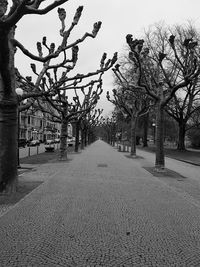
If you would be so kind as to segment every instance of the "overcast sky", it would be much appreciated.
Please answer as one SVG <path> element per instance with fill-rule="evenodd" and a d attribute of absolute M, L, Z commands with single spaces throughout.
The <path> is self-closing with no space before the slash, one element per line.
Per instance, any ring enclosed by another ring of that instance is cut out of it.
<path fill-rule="evenodd" d="M 77 73 L 83 73 L 96 70 L 99 66 L 99 62 L 103 53 L 106 52 L 110 58 L 113 56 L 114 52 L 123 53 L 126 45 L 125 37 L 128 33 L 132 34 L 134 38 L 142 38 L 144 31 L 151 25 L 163 21 L 166 25 L 185 24 L 190 20 L 200 30 L 200 0 L 170 0 L 166 1 L 160 0 L 141 0 L 137 1 L 131 0 L 70 0 L 62 6 L 66 9 L 68 23 L 71 24 L 72 19 L 78 6 L 82 5 L 84 8 L 81 19 L 71 38 L 72 41 L 81 37 L 86 31 L 90 32 L 93 28 L 93 24 L 98 21 L 102 21 L 102 26 L 95 40 L 90 38 L 79 46 L 80 51 L 79 56 L 79 60 L 77 68 Z M 21 42 L 32 52 L 36 52 L 36 42 L 41 41 L 43 36 L 46 36 L 49 42 L 59 43 L 59 36 L 60 22 L 57 17 L 57 10 L 53 10 L 50 14 L 44 16 L 30 15 L 23 18 L 18 25 L 16 32 L 16 39 Z M 99 103 L 99 108 L 104 108 L 104 115 L 109 114 L 113 108 L 111 104 L 105 99 L 106 91 L 112 90 L 113 86 L 112 70 L 110 70 L 104 75 L 103 82 L 104 92 Z M 30 59 L 25 58 L 18 50 L 16 57 L 16 65 L 22 74 L 31 76 L 32 74 L 30 67 Z"/>

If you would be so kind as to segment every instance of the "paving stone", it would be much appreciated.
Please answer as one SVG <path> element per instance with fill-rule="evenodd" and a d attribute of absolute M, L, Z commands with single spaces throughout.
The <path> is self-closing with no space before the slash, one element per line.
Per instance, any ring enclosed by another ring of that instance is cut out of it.
<path fill-rule="evenodd" d="M 200 266 L 200 201 L 195 190 L 199 185 L 200 181 L 188 172 L 184 181 L 178 186 L 178 181 L 169 182 L 169 178 L 159 178 L 146 171 L 143 166 L 148 166 L 145 153 L 139 158 L 131 160 L 101 141 L 98 141 L 84 150 L 81 154 L 73 155 L 73 160 L 66 163 L 53 163 L 40 166 L 36 171 L 27 173 L 31 180 L 36 181 L 40 177 L 43 183 L 0 218 L 0 266 L 5 267 L 22 266 L 35 267 L 45 266 L 82 267 L 130 267 L 134 266 L 139 267 L 154 266 L 152 267 L 178 266 L 183 267 Z M 188 192 L 183 184 L 191 185 Z M 179 171 L 184 170 L 184 164 Z M 98 164 L 104 164 L 100 168 Z"/>

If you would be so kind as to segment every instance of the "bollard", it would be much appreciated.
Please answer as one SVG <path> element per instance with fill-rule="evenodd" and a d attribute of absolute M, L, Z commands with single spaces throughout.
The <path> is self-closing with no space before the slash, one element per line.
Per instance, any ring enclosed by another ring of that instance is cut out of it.
<path fill-rule="evenodd" d="M 30 156 L 30 145 L 28 148 L 28 156 Z"/>

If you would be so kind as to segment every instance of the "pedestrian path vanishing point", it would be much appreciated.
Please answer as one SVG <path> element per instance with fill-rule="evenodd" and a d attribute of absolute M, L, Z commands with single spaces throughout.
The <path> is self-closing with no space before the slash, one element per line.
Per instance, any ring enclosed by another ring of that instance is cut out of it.
<path fill-rule="evenodd" d="M 51 163 L 51 169 L 56 168 L 55 172 L 46 182 L 41 185 L 0 218 L 0 267 L 10 267 L 15 266 L 36 267 L 41 266 L 86 267 L 103 266 L 107 267 L 138 266 L 200 266 L 200 205 L 193 203 L 187 194 L 182 194 L 160 179 L 153 176 L 142 167 L 147 162 L 142 159 L 129 159 L 107 144 L 99 140 L 90 146 L 80 154 L 75 155 L 74 159 L 66 163 Z M 50 165 L 46 164 L 47 172 Z"/>

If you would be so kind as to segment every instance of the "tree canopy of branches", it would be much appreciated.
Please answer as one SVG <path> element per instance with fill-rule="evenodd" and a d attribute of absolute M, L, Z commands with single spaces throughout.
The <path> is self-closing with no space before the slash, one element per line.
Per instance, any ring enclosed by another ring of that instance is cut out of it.
<path fill-rule="evenodd" d="M 166 108 L 167 113 L 177 122 L 179 130 L 178 135 L 177 149 L 181 150 L 185 150 L 185 137 L 188 130 L 197 125 L 195 124 L 188 123 L 191 119 L 198 111 L 200 107 L 198 103 L 200 98 L 200 82 L 199 77 L 195 77 L 197 78 L 191 80 L 189 84 L 184 88 L 175 93 L 172 99 L 168 104 Z M 200 38 L 198 33 L 196 29 L 191 25 L 186 28 L 181 26 L 176 26 L 174 29 L 175 34 L 180 43 L 183 43 L 185 38 L 189 36 L 199 42 Z M 179 49 L 182 49 L 181 45 Z M 184 50 L 183 53 L 184 55 Z"/>
<path fill-rule="evenodd" d="M 132 35 L 128 34 L 126 37 L 127 43 L 130 49 L 129 57 L 132 61 L 136 73 L 135 86 L 136 87 L 144 89 L 146 92 L 156 103 L 157 108 L 156 113 L 157 116 L 156 121 L 156 155 L 155 166 L 158 171 L 164 169 L 165 165 L 164 156 L 164 134 L 163 130 L 164 116 L 164 109 L 169 102 L 178 90 L 185 87 L 191 83 L 200 74 L 199 53 L 199 47 L 197 41 L 189 37 L 185 38 L 181 43 L 177 37 L 163 27 L 158 26 L 147 33 L 145 39 L 133 39 Z"/>
<path fill-rule="evenodd" d="M 30 106 L 38 96 L 45 96 L 51 98 L 54 94 L 62 95 L 61 90 L 65 90 L 64 86 L 67 82 L 68 89 L 70 81 L 73 87 L 84 78 L 103 72 L 115 63 L 116 59 L 116 53 L 112 59 L 105 62 L 106 54 L 103 55 L 99 69 L 93 73 L 83 74 L 78 74 L 73 77 L 68 77 L 69 71 L 73 70 L 77 62 L 79 49 L 78 44 L 82 42 L 88 37 L 95 38 L 101 26 L 101 22 L 95 23 L 91 33 L 86 32 L 83 36 L 72 43 L 68 43 L 68 39 L 73 29 L 77 25 L 82 13 L 83 7 L 81 6 L 78 8 L 71 24 L 67 30 L 65 25 L 66 13 L 65 8 L 60 8 L 59 6 L 69 0 L 57 0 L 47 4 L 44 8 L 43 1 L 38 0 L 28 1 L 13 1 L 12 6 L 7 13 L 8 1 L 4 0 L 0 0 L 0 145 L 1 149 L 0 162 L 0 192 L 5 191 L 12 191 L 16 189 L 17 175 L 17 127 L 18 99 L 15 92 L 16 84 L 16 69 L 14 63 L 14 55 L 18 47 L 25 55 L 34 60 L 43 64 L 43 70 L 38 73 L 36 65 L 32 62 L 31 67 L 33 71 L 37 76 L 37 80 L 33 83 L 30 77 L 20 78 L 20 81 L 28 91 L 29 95 L 24 96 L 23 98 L 31 97 L 31 101 L 26 104 Z M 61 27 L 60 34 L 62 38 L 61 44 L 56 47 L 54 43 L 49 44 L 44 36 L 42 42 L 37 42 L 37 47 L 38 55 L 33 54 L 27 49 L 20 42 L 14 38 L 16 25 L 23 16 L 31 14 L 36 14 L 41 15 L 46 14 L 58 6 L 58 15 L 61 22 Z M 71 50 L 71 59 L 67 58 L 66 50 Z M 58 73 L 61 67 L 64 70 L 58 79 Z M 62 58 L 61 62 L 51 62 L 57 58 Z"/>
<path fill-rule="evenodd" d="M 6 191 L 9 192 L 15 191 L 16 187 L 17 177 L 17 130 L 18 130 L 17 126 L 18 100 L 15 91 L 16 86 L 15 77 L 14 55 L 17 47 L 21 47 L 24 51 L 28 51 L 19 42 L 14 39 L 16 26 L 23 16 L 31 14 L 45 15 L 46 14 L 55 8 L 68 1 L 68 0 L 49 1 L 46 6 L 42 5 L 44 1 L 39 0 L 27 1 L 13 1 L 9 10 L 8 9 L 8 0 L 0 0 L 0 146 L 1 150 L 0 159 L 0 192 Z M 49 58 L 53 57 L 58 55 L 55 53 L 50 53 Z M 42 58 L 44 63 L 48 58 Z M 27 52 L 27 54 L 32 55 Z"/>
<path fill-rule="evenodd" d="M 138 124 L 138 119 L 141 115 L 142 116 L 148 112 L 150 107 L 150 99 L 142 88 L 136 88 L 132 81 L 132 77 L 130 77 L 130 79 L 125 77 L 120 70 L 119 65 L 118 63 L 113 70 L 116 76 L 119 85 L 118 89 L 113 89 L 113 98 L 111 99 L 108 91 L 107 94 L 107 99 L 121 110 L 121 112 L 130 118 L 131 124 L 131 156 L 136 156 L 136 132 Z"/>

